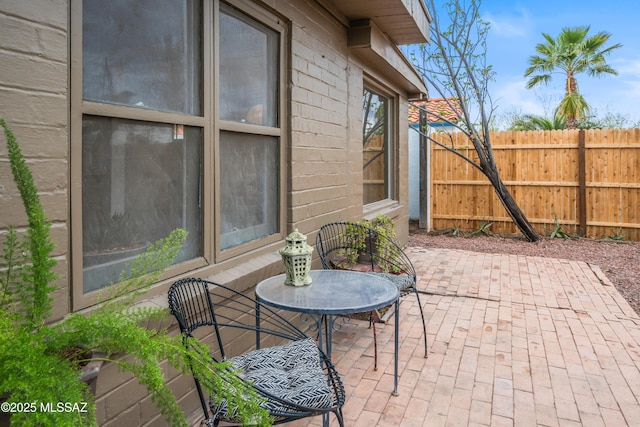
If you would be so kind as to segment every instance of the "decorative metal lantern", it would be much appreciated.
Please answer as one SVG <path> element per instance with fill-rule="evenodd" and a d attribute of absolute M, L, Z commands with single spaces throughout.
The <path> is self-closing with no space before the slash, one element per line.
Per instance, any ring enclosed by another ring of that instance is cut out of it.
<path fill-rule="evenodd" d="M 307 237 L 295 229 L 291 234 L 286 237 L 287 244 L 278 252 L 281 254 L 285 268 L 286 276 L 285 285 L 302 286 L 311 284 L 312 280 L 309 274 L 311 263 L 313 248 L 306 243 Z"/>

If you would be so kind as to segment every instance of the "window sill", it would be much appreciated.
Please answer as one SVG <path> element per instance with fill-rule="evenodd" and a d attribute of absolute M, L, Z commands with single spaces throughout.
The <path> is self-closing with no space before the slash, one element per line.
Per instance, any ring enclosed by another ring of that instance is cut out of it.
<path fill-rule="evenodd" d="M 241 292 L 247 291 L 264 279 L 280 274 L 284 272 L 284 267 L 281 257 L 278 252 L 270 252 L 240 263 L 232 267 L 210 274 L 205 274 L 201 271 L 192 271 L 186 275 L 173 278 L 172 283 L 184 277 L 200 277 L 213 282 L 229 286 Z M 168 308 L 167 292 L 166 291 L 139 302 L 136 306 L 141 307 L 147 306 L 154 307 Z"/>
<path fill-rule="evenodd" d="M 372 219 L 379 214 L 392 218 L 399 216 L 402 208 L 402 206 L 397 200 L 386 199 L 370 204 L 363 206 L 363 217 L 366 219 Z"/>

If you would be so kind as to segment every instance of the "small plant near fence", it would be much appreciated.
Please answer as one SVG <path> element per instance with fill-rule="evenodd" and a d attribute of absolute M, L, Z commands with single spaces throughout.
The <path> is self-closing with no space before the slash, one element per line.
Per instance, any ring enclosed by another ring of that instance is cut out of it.
<path fill-rule="evenodd" d="M 622 230 L 622 228 L 621 227 L 618 231 L 607 237 L 602 240 L 620 241 L 624 241 L 627 236 L 627 233 Z"/>
<path fill-rule="evenodd" d="M 493 224 L 493 222 L 487 222 L 483 221 L 479 227 L 479 228 L 470 234 L 475 235 L 476 235 L 480 234 L 489 236 L 494 234 L 488 230 Z"/>
<path fill-rule="evenodd" d="M 550 239 L 553 239 L 557 237 L 561 238 L 566 239 L 570 238 L 570 236 L 562 230 L 562 226 L 558 221 L 557 216 L 554 216 L 554 227 L 550 234 Z"/>

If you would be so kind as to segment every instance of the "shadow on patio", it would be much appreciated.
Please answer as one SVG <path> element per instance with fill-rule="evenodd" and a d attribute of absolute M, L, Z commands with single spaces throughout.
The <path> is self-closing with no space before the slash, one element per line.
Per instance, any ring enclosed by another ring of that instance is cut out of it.
<path fill-rule="evenodd" d="M 409 247 L 408 252 L 418 272 L 418 288 L 427 294 L 423 299 L 429 345 L 429 358 L 422 355 L 420 319 L 414 296 L 404 297 L 401 303 L 399 397 L 393 397 L 393 324 L 378 327 L 379 370 L 373 371 L 373 339 L 366 322 L 354 321 L 344 324 L 334 335 L 333 357 L 345 383 L 347 401 L 344 408 L 345 424 L 349 426 L 460 426 L 473 425 L 616 426 L 637 424 L 640 416 L 640 319 L 600 270 L 585 263 L 554 259 Z M 321 426 L 321 416 L 292 424 L 298 426 Z M 333 417 L 330 425 L 338 425 Z"/>

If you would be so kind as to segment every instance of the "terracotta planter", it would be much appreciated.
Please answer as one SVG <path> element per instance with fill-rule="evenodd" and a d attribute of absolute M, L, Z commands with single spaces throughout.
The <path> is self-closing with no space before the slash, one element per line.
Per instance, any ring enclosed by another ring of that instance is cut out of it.
<path fill-rule="evenodd" d="M 372 253 L 375 253 L 377 242 L 377 237 L 371 237 L 367 236 L 365 239 L 365 249 L 359 253 L 358 263 L 366 264 L 370 264 L 372 260 Z"/>
<path fill-rule="evenodd" d="M 89 363 L 82 367 L 82 371 L 81 380 L 88 384 L 92 394 L 95 396 L 96 392 L 98 376 L 103 365 L 105 361 L 101 360 L 91 360 Z M 106 354 L 98 351 L 92 350 L 91 355 L 92 358 L 104 358 Z"/>

